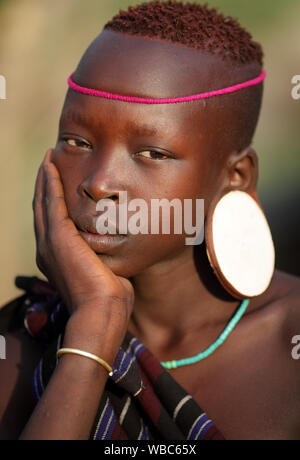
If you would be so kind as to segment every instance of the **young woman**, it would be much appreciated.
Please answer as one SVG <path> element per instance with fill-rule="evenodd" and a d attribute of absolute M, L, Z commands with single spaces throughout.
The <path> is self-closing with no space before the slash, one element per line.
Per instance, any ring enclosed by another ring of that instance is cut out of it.
<path fill-rule="evenodd" d="M 260 110 L 264 77 L 261 48 L 236 21 L 198 4 L 148 2 L 123 12 L 110 21 L 85 53 L 71 78 L 60 121 L 57 145 L 47 152 L 38 174 L 33 205 L 38 265 L 50 284 L 34 279 L 18 279 L 18 285 L 27 292 L 1 312 L 9 312 L 10 326 L 6 320 L 7 360 L 1 362 L 1 438 L 43 439 L 300 439 L 300 376 L 298 362 L 292 358 L 292 338 L 300 333 L 299 279 L 270 269 L 273 257 L 269 240 L 263 240 L 254 219 L 261 212 L 256 192 L 258 169 L 257 156 L 251 145 Z M 100 235 L 97 231 L 98 203 L 105 198 L 119 209 L 121 192 L 127 192 L 128 201 L 141 198 L 148 206 L 154 199 L 204 200 L 205 240 L 202 245 L 187 245 L 184 232 L 167 234 L 118 232 L 114 235 Z M 247 282 L 258 272 L 253 291 L 230 282 L 216 246 L 216 234 L 224 235 L 228 222 L 232 229 L 222 241 L 221 248 L 227 247 L 225 261 L 234 261 L 235 276 Z M 234 218 L 230 211 L 217 229 L 210 217 L 224 197 L 244 196 Z M 247 224 L 247 234 L 234 232 L 236 215 Z M 253 261 L 252 252 L 246 249 L 250 239 L 261 256 Z M 233 234 L 237 244 L 226 246 Z M 34 399 L 31 391 L 32 374 Z"/>

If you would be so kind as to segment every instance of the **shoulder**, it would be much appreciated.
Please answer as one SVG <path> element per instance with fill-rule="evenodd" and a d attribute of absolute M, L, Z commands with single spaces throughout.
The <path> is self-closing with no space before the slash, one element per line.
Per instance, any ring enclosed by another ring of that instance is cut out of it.
<path fill-rule="evenodd" d="M 261 389 L 266 384 L 266 407 L 268 403 L 273 407 L 270 413 L 274 419 L 279 418 L 283 421 L 280 428 L 282 439 L 300 439 L 300 359 L 300 278 L 280 271 L 275 271 L 271 284 L 264 294 L 252 300 L 252 309 L 249 315 L 249 327 L 247 331 L 252 338 L 251 345 L 255 351 L 252 355 L 258 372 L 262 376 Z"/>
<path fill-rule="evenodd" d="M 272 290 L 270 291 L 275 293 L 279 296 L 286 297 L 292 294 L 296 294 L 296 293 L 300 294 L 300 278 L 296 276 L 277 270 L 276 270 L 273 277 L 271 285 Z"/>
<path fill-rule="evenodd" d="M 38 341 L 45 344 L 49 343 L 63 331 L 69 316 L 68 312 L 58 293 L 51 287 L 49 283 L 36 277 L 17 277 L 15 283 L 18 288 L 24 291 L 23 295 L 12 301 L 0 309 L 0 334 L 11 333 L 17 331 L 24 330 Z"/>
<path fill-rule="evenodd" d="M 290 432 L 293 439 L 299 439 L 300 431 L 300 329 L 300 278 L 285 273 L 277 271 L 274 276 L 273 284 L 271 287 L 272 296 L 267 306 L 270 315 L 274 317 L 274 344 L 276 343 L 274 349 L 273 366 L 277 368 L 277 380 L 285 390 L 284 395 L 280 404 L 283 408 L 282 412 L 286 412 L 286 422 L 290 427 Z"/>
<path fill-rule="evenodd" d="M 32 391 L 32 380 L 35 369 L 48 346 L 63 327 L 67 317 L 61 301 L 55 292 L 51 289 L 47 283 L 35 277 L 16 278 L 16 286 L 25 291 L 23 295 L 11 301 L 0 310 L 0 333 L 3 337 L 5 348 L 6 359 L 0 361 L 1 372 L 0 387 L 0 439 L 16 439 L 27 422 L 34 407 L 34 401 Z"/>
<path fill-rule="evenodd" d="M 0 439 L 17 439 L 27 421 L 33 409 L 34 405 L 31 383 L 34 370 L 38 363 L 43 353 L 43 347 L 27 334 L 25 331 L 19 330 L 4 335 L 6 354 L 6 359 L 1 360 L 0 399 Z"/>
<path fill-rule="evenodd" d="M 298 325 L 300 328 L 300 278 L 277 270 L 274 273 L 272 280 L 268 289 L 260 296 L 252 300 L 253 308 L 254 312 L 264 315 L 269 315 L 286 324 L 295 320 L 294 325 Z"/>
<path fill-rule="evenodd" d="M 280 342 L 282 353 L 279 354 L 280 360 L 282 364 L 283 380 L 287 383 L 286 388 L 286 397 L 289 417 L 287 417 L 291 422 L 294 428 L 294 434 L 293 439 L 300 439 L 300 360 L 300 279 L 285 273 L 278 273 L 278 283 L 279 289 L 282 294 L 276 302 L 279 307 L 282 311 L 282 327 L 279 331 Z"/>
<path fill-rule="evenodd" d="M 264 294 L 252 300 L 252 311 L 250 310 L 249 320 L 252 332 L 257 340 L 261 340 L 264 345 L 261 351 L 262 356 L 269 356 L 269 362 L 271 369 L 277 369 L 277 379 L 281 378 L 290 382 L 290 388 L 293 387 L 299 398 L 299 411 L 300 409 L 300 278 L 280 271 L 275 271 L 271 284 Z M 293 384 L 297 382 L 297 386 Z"/>
<path fill-rule="evenodd" d="M 285 350 L 290 352 L 293 337 L 300 335 L 300 278 L 280 271 L 276 270 L 269 287 L 265 293 L 252 301 L 253 307 L 253 315 L 257 321 L 266 326 L 266 330 L 270 327 L 273 332 L 274 338 L 279 345 L 280 343 Z"/>
<path fill-rule="evenodd" d="M 289 347 L 293 361 L 297 361 L 300 360 L 300 346 L 298 345 L 300 342 L 300 278 L 280 272 L 278 275 L 278 283 L 279 289 L 283 294 L 276 301 L 280 306 L 282 310 L 282 333 L 286 343 L 289 343 Z M 300 362 L 298 362 L 296 367 L 294 366 L 299 383 L 299 395 L 300 393 Z"/>
<path fill-rule="evenodd" d="M 297 332 L 300 334 L 300 278 L 280 271 L 276 271 L 271 284 L 268 295 L 268 306 L 276 312 L 277 310 L 280 314 L 280 318 L 282 321 L 283 330 L 290 334 Z"/>

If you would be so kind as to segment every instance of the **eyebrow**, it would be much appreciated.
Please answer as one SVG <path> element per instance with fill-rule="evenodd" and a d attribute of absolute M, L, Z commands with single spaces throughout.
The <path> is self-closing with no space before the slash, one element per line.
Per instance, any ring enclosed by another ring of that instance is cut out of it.
<path fill-rule="evenodd" d="M 82 113 L 78 112 L 76 112 L 73 110 L 68 110 L 68 111 L 62 114 L 60 122 L 65 121 L 71 121 L 84 126 L 90 126 L 91 121 L 91 117 L 88 117 Z"/>
<path fill-rule="evenodd" d="M 62 114 L 61 122 L 68 121 L 68 120 L 76 123 L 86 127 L 90 127 L 93 122 L 92 118 L 87 116 L 81 112 L 77 112 L 73 110 L 69 110 Z M 129 121 L 125 126 L 126 131 L 130 131 L 133 135 L 138 136 L 152 136 L 157 134 L 158 130 L 154 127 L 145 123 L 140 124 L 142 125 L 133 124 Z M 99 125 L 99 120 L 97 120 L 97 125 Z"/>
<path fill-rule="evenodd" d="M 133 123 L 129 123 L 126 125 L 126 129 L 129 129 L 127 130 L 133 132 L 131 133 L 137 136 L 150 136 L 154 135 L 158 133 L 158 130 L 154 127 L 150 125 L 148 125 L 144 123 L 140 125 L 132 124 Z"/>

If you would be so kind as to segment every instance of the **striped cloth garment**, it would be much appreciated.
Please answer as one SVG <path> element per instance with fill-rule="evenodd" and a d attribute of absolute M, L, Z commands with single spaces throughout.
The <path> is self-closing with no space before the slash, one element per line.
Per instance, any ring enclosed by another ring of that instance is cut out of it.
<path fill-rule="evenodd" d="M 128 331 L 113 365 L 114 374 L 107 381 L 99 406 L 90 437 L 91 440 L 222 440 L 224 438 L 206 414 L 186 391 L 180 386 L 147 348 Z M 68 317 L 68 313 L 62 301 L 54 294 L 44 293 L 45 283 L 37 278 L 30 278 L 31 282 L 30 289 L 22 299 L 23 306 L 20 310 L 22 313 L 26 330 L 33 336 L 47 344 L 46 350 L 34 373 L 33 380 L 33 390 L 36 403 L 40 399 L 57 365 L 56 351 L 62 346 L 64 329 Z M 24 281 L 22 285 L 24 290 Z"/>

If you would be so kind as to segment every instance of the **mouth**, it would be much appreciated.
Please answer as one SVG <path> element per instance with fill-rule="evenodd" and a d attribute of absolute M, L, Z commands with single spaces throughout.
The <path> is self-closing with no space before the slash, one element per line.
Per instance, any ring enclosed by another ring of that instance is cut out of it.
<path fill-rule="evenodd" d="M 82 215 L 77 218 L 75 224 L 78 231 L 90 247 L 95 253 L 100 254 L 107 252 L 112 249 L 116 248 L 122 244 L 127 239 L 127 235 L 118 233 L 118 228 L 115 229 L 115 234 L 108 233 L 106 234 L 102 234 L 97 231 L 97 217 L 89 215 Z"/>
<path fill-rule="evenodd" d="M 83 232 L 85 231 L 78 230 L 80 234 L 95 253 L 100 254 L 104 253 L 119 246 L 128 238 L 124 235 L 108 235 L 110 234 L 103 235 L 91 233 Z"/>

